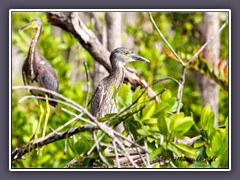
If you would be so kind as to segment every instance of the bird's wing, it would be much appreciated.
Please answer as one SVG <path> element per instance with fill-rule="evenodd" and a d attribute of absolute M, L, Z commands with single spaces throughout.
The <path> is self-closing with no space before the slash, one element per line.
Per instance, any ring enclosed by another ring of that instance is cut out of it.
<path fill-rule="evenodd" d="M 94 116 L 95 114 L 96 116 L 96 112 L 97 113 L 99 108 L 100 108 L 103 101 L 104 91 L 105 93 L 104 88 L 100 83 L 94 92 L 91 100 L 91 110 Z"/>
<path fill-rule="evenodd" d="M 38 72 L 38 76 L 41 86 L 47 89 L 52 90 L 57 92 L 58 90 L 58 80 L 55 72 L 53 68 L 49 62 L 43 58 L 42 58 L 40 62 L 38 64 L 39 71 Z"/>

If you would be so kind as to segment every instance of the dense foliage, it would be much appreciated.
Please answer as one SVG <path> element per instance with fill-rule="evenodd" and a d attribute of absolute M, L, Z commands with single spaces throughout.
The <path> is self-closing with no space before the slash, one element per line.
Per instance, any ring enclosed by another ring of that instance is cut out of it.
<path fill-rule="evenodd" d="M 176 113 L 178 101 L 177 96 L 178 84 L 173 81 L 160 82 L 152 86 L 153 90 L 160 93 L 159 97 L 160 101 L 158 105 L 153 99 L 149 99 L 143 89 L 139 87 L 133 92 L 130 84 L 123 84 L 116 96 L 115 100 L 120 111 L 130 106 L 125 112 L 111 121 L 110 126 L 115 126 L 120 122 L 124 122 L 125 130 L 123 134 L 126 136 L 130 135 L 139 145 L 146 147 L 150 153 L 149 158 L 154 168 L 169 168 L 173 167 L 186 168 L 228 168 L 229 164 L 228 119 L 228 92 L 222 88 L 220 89 L 219 104 L 219 127 L 214 127 L 214 114 L 211 110 L 209 104 L 202 108 L 200 92 L 197 86 L 193 71 L 189 69 L 187 73 L 180 113 Z M 86 87 L 87 83 L 83 62 L 87 62 L 88 68 L 91 74 L 93 70 L 93 59 L 87 51 L 81 47 L 75 38 L 66 32 L 60 30 L 60 35 L 56 35 L 56 30 L 59 34 L 59 29 L 48 24 L 45 13 L 39 12 L 12 12 L 12 46 L 18 48 L 18 53 L 24 56 L 22 60 L 11 58 L 22 63 L 27 55 L 30 42 L 34 32 L 30 30 L 23 32 L 18 30 L 34 17 L 40 17 L 43 22 L 42 34 L 38 44 L 38 52 L 44 56 L 53 66 L 59 79 L 59 93 L 84 107 L 88 101 L 86 98 L 89 92 Z M 94 141 L 90 132 L 85 132 L 74 135 L 70 138 L 49 144 L 43 148 L 36 150 L 24 155 L 24 159 L 12 161 L 12 168 L 62 168 L 75 157 L 80 161 L 73 167 L 105 167 L 96 148 L 91 154 L 87 154 L 93 145 Z M 127 25 L 123 33 L 123 42 L 126 36 L 134 36 L 134 43 L 138 50 L 138 54 L 150 60 L 151 64 L 144 66 L 140 63 L 133 63 L 126 66 L 132 66 L 140 72 L 142 77 L 146 79 L 149 84 L 165 77 L 172 77 L 177 79 L 181 78 L 181 67 L 179 63 L 169 58 L 159 50 L 168 48 L 163 43 L 160 37 L 151 25 L 149 18 L 147 13 L 138 13 L 135 24 Z M 153 13 L 154 19 L 168 41 L 183 59 L 193 55 L 201 44 L 198 28 L 202 20 L 202 13 L 169 13 Z M 26 90 L 12 90 L 12 148 L 21 147 L 28 143 L 35 130 L 40 115 L 37 99 L 28 99 L 18 104 L 19 99 L 29 94 Z M 48 126 L 54 130 L 74 117 L 57 109 L 52 108 Z M 221 46 L 220 55 L 222 59 L 228 59 L 228 27 L 221 32 Z M 12 86 L 23 85 L 21 74 L 12 73 Z M 101 152 L 112 165 L 114 157 L 106 155 L 106 148 L 101 148 Z M 84 124 L 82 121 L 76 121 L 63 129 L 64 130 Z M 110 113 L 98 121 L 105 122 L 115 115 Z M 102 142 L 108 144 L 111 139 L 105 136 Z M 71 113 L 78 113 L 76 110 L 66 107 Z M 102 137 L 102 132 L 98 131 L 98 137 Z M 52 132 L 48 127 L 47 133 Z M 91 28 L 90 22 L 86 24 Z"/>

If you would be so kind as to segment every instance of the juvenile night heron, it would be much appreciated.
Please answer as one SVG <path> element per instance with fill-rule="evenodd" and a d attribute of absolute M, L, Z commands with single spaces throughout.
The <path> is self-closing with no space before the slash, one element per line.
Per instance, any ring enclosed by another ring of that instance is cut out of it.
<path fill-rule="evenodd" d="M 130 50 L 125 48 L 119 47 L 121 48 L 117 48 L 111 52 L 110 59 L 111 64 L 112 68 L 110 75 L 101 80 L 99 84 L 95 90 L 92 97 L 91 104 L 91 113 L 97 118 L 105 117 L 103 116 L 106 114 L 113 113 L 117 111 L 114 101 L 113 97 L 114 95 L 114 86 L 116 86 L 117 91 L 122 84 L 124 80 L 125 74 L 125 69 L 124 64 L 125 62 L 129 62 L 137 60 L 138 61 L 149 62 L 149 60 L 135 54 Z"/>
<path fill-rule="evenodd" d="M 25 60 L 22 68 L 22 72 L 23 80 L 25 85 L 29 85 L 41 87 L 57 92 L 58 92 L 58 80 L 55 72 L 53 68 L 49 62 L 43 57 L 36 52 L 37 45 L 41 32 L 42 27 L 42 23 L 41 19 L 37 18 L 33 18 L 30 23 L 22 27 L 21 30 L 25 30 L 30 28 L 34 28 L 37 30 L 36 31 L 35 35 L 31 41 L 31 42 L 26 60 Z M 36 90 L 30 90 L 31 93 L 36 96 L 41 96 L 45 97 L 46 101 L 46 114 L 44 126 L 43 130 L 42 135 L 44 138 L 49 115 L 50 115 L 50 109 L 49 104 L 55 107 L 57 106 L 57 102 L 55 101 L 48 100 L 48 97 L 52 99 L 57 99 L 57 97 L 51 94 Z M 37 139 L 37 135 L 44 115 L 44 109 L 40 101 L 37 102 L 39 102 L 41 114 L 38 123 L 36 131 L 32 138 Z"/>

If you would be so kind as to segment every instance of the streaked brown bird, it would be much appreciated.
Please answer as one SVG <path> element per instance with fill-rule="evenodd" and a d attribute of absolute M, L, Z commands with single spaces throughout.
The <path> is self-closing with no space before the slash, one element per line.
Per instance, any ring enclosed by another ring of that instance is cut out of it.
<path fill-rule="evenodd" d="M 42 23 L 41 19 L 37 18 L 33 18 L 30 23 L 22 27 L 21 30 L 24 30 L 32 28 L 36 29 L 36 32 L 34 37 L 32 38 L 27 57 L 23 64 L 22 71 L 23 80 L 25 85 L 29 85 L 41 87 L 57 92 L 58 92 L 58 80 L 55 72 L 53 68 L 49 62 L 46 59 L 36 52 L 37 44 L 41 34 L 42 27 Z M 36 96 L 41 96 L 45 97 L 46 101 L 46 115 L 42 135 L 44 138 L 46 127 L 48 122 L 48 118 L 50 114 L 50 109 L 49 104 L 55 107 L 57 106 L 57 102 L 55 101 L 48 100 L 48 97 L 52 99 L 57 99 L 57 97 L 51 94 L 36 90 L 30 90 L 31 93 Z M 39 102 L 41 114 L 38 123 L 36 131 L 32 138 L 37 139 L 37 135 L 44 115 L 44 109 L 40 101 L 37 102 Z"/>
<path fill-rule="evenodd" d="M 148 62 L 150 61 L 146 59 L 136 54 L 135 54 L 130 50 L 126 48 L 120 47 L 121 48 L 117 48 L 111 52 L 110 59 L 111 64 L 112 68 L 110 75 L 101 80 L 94 92 L 91 101 L 91 113 L 97 118 L 105 117 L 103 116 L 106 114 L 117 112 L 117 111 L 116 104 L 115 106 L 113 95 L 114 97 L 114 86 L 116 86 L 117 91 L 122 84 L 124 80 L 125 74 L 125 69 L 124 64 L 125 62 L 129 62 L 137 60 L 138 61 Z"/>

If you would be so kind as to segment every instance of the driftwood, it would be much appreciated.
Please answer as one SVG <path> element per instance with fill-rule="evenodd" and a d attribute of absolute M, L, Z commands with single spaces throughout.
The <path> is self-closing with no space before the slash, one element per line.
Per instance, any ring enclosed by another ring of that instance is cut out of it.
<path fill-rule="evenodd" d="M 110 53 L 101 43 L 98 39 L 94 32 L 88 29 L 83 22 L 80 17 L 78 13 L 79 12 L 48 12 L 47 14 L 47 18 L 49 23 L 55 26 L 57 26 L 66 31 L 72 34 L 80 43 L 85 49 L 89 51 L 93 58 L 105 67 L 108 71 L 109 72 L 111 71 L 111 67 L 109 59 Z M 142 88 L 146 88 L 147 84 L 145 80 L 140 78 L 138 75 L 136 70 L 126 68 L 125 82 L 130 82 L 134 90 L 137 86 L 141 86 Z M 153 97 L 156 93 L 149 87 L 147 89 L 147 93 L 149 97 Z M 156 96 L 156 102 L 158 102 L 158 98 Z"/>

